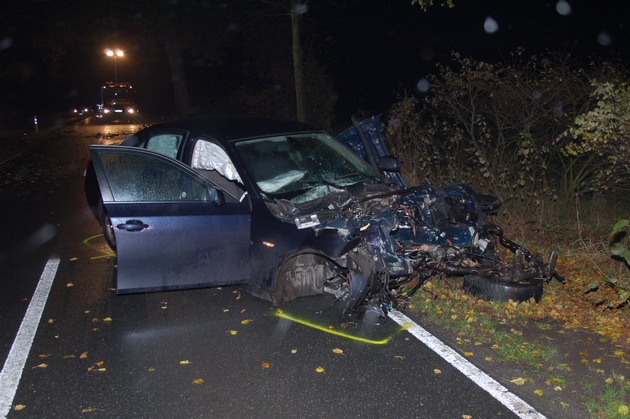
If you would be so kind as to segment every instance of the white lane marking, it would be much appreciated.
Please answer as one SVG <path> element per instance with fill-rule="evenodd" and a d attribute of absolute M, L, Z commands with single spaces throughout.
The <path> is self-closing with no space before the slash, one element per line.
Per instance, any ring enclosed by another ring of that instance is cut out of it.
<path fill-rule="evenodd" d="M 476 384 L 505 406 L 520 418 L 531 418 L 544 419 L 545 417 L 524 401 L 512 393 L 506 388 L 498 382 L 475 366 L 454 350 L 445 344 L 426 330 L 414 322 L 407 316 L 396 310 L 391 310 L 388 315 L 393 320 L 401 326 L 410 325 L 408 331 L 415 337 L 470 379 Z"/>
<path fill-rule="evenodd" d="M 28 307 L 17 334 L 0 375 L 0 417 L 6 417 L 11 408 L 31 346 L 44 310 L 49 293 L 60 262 L 58 258 L 48 260 Z"/>

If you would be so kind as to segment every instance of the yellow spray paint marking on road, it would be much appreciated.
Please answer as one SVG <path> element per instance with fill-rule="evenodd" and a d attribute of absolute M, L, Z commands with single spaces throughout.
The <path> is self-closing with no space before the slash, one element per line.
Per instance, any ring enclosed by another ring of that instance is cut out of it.
<path fill-rule="evenodd" d="M 108 248 L 107 250 L 100 249 L 96 249 L 96 248 L 97 247 L 90 243 L 92 240 L 103 236 L 102 232 L 101 234 L 95 235 L 88 238 L 84 239 L 82 243 L 90 247 L 94 248 L 99 252 L 104 254 L 99 256 L 94 256 L 89 259 L 93 260 L 103 258 L 112 257 L 116 257 L 116 253 L 112 251 Z"/>
<path fill-rule="evenodd" d="M 338 336 L 357 341 L 377 345 L 382 345 L 386 344 L 396 335 L 402 331 L 407 330 L 410 326 L 410 324 L 405 324 L 397 330 L 391 335 L 381 340 L 374 340 L 365 338 L 340 331 L 318 324 L 292 316 L 283 312 L 281 309 L 276 311 L 276 316 L 309 327 L 313 328 L 320 331 Z"/>

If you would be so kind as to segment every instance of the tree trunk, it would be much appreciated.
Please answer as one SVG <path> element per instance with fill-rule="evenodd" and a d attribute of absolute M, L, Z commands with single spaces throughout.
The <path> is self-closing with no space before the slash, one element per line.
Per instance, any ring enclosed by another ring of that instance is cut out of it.
<path fill-rule="evenodd" d="M 164 40 L 165 44 L 165 48 L 170 67 L 172 83 L 174 93 L 176 112 L 179 117 L 184 117 L 189 115 L 191 108 L 187 89 L 187 85 L 181 53 L 178 43 L 174 34 L 167 34 Z"/>
<path fill-rule="evenodd" d="M 291 5 L 292 35 L 292 49 L 295 87 L 296 107 L 296 119 L 301 122 L 306 122 L 304 89 L 303 76 L 302 53 L 300 38 L 299 14 L 297 7 L 299 3 L 299 0 L 292 0 Z"/>

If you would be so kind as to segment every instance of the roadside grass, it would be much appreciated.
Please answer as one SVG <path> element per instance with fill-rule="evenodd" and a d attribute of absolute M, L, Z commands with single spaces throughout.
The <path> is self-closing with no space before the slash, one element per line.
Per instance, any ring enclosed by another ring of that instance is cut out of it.
<path fill-rule="evenodd" d="M 630 414 L 628 404 L 624 404 L 619 400 L 627 400 L 630 396 L 630 382 L 625 376 L 614 373 L 606 381 L 606 385 L 604 389 L 598 397 L 590 399 L 586 403 L 588 410 L 594 418 L 627 418 Z"/>
<path fill-rule="evenodd" d="M 443 280 L 439 279 L 423 283 L 422 291 L 410 301 L 410 308 L 444 328 L 457 332 L 456 342 L 461 345 L 468 344 L 475 346 L 488 345 L 497 357 L 503 360 L 519 362 L 539 370 L 552 361 L 557 353 L 557 349 L 550 345 L 528 340 L 518 326 L 527 326 L 525 317 L 517 318 L 509 311 L 519 304 L 510 302 L 506 303 L 499 303 L 478 299 L 465 293 L 451 280 Z M 536 327 L 547 329 L 553 326 L 537 323 Z M 536 304 L 527 302 L 522 305 Z"/>
<path fill-rule="evenodd" d="M 503 381 L 518 386 L 531 386 L 527 390 L 547 399 L 547 403 L 561 412 L 558 417 L 571 417 L 577 405 L 593 418 L 629 418 L 630 386 L 623 373 L 614 373 L 614 367 L 630 375 L 630 310 L 625 306 L 614 306 L 607 303 L 616 299 L 615 288 L 603 286 L 593 290 L 592 283 L 596 280 L 605 285 L 606 272 L 610 268 L 603 252 L 585 255 L 580 252 L 565 251 L 557 266 L 568 281 L 565 285 L 554 280 L 546 285 L 543 299 L 538 303 L 530 301 L 524 303 L 487 301 L 465 294 L 460 279 L 435 277 L 424 283 L 416 293 L 405 302 L 406 307 L 450 334 L 453 338 L 451 343 L 465 356 L 472 360 L 498 368 L 499 374 L 504 374 Z M 588 334 L 589 341 L 573 337 L 579 334 Z M 603 347 L 607 348 L 602 353 L 596 352 Z"/>

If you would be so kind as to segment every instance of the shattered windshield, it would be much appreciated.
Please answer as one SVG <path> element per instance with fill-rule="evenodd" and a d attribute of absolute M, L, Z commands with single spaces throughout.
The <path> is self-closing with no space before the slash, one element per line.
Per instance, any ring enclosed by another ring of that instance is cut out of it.
<path fill-rule="evenodd" d="M 359 183 L 370 184 L 382 182 L 382 180 L 372 167 L 346 147 L 329 135 L 322 133 L 311 133 L 270 137 L 243 141 L 236 143 L 236 149 L 246 167 L 247 171 L 262 192 L 270 198 L 283 198 L 295 203 L 308 202 L 330 193 L 341 192 L 349 186 Z"/>

